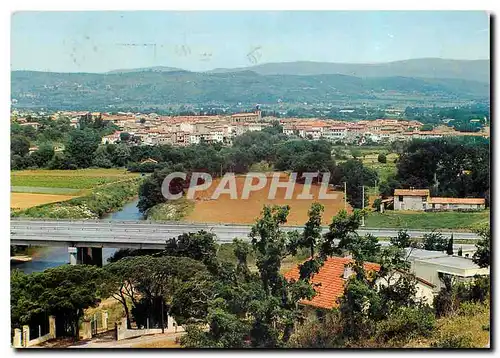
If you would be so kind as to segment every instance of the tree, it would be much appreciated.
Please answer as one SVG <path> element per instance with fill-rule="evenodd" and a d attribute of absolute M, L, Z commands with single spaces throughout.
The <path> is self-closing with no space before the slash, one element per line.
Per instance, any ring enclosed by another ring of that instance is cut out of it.
<path fill-rule="evenodd" d="M 17 135 L 11 137 L 11 152 L 15 155 L 24 156 L 29 153 L 30 144 L 29 140 L 25 137 L 23 136 Z"/>
<path fill-rule="evenodd" d="M 423 303 L 416 296 L 416 278 L 408 272 L 409 266 L 403 249 L 393 245 L 381 249 L 376 238 L 370 235 L 360 236 L 355 232 L 360 222 L 359 213 L 348 216 L 343 210 L 339 215 L 333 219 L 331 231 L 336 233 L 339 240 L 339 248 L 346 250 L 352 254 L 353 261 L 350 265 L 356 273 L 349 278 L 344 288 L 344 293 L 339 300 L 340 319 L 343 338 L 353 341 L 358 341 L 373 336 L 379 322 L 388 318 L 402 308 L 413 308 Z M 366 272 L 365 267 L 365 261 L 376 261 L 380 263 L 380 269 L 376 272 Z M 400 232 L 392 241 L 401 246 L 405 246 L 408 239 L 405 232 Z"/>
<path fill-rule="evenodd" d="M 120 133 L 120 141 L 125 142 L 129 140 L 130 140 L 131 135 L 129 135 L 131 134 L 127 132 L 124 132 Z"/>
<path fill-rule="evenodd" d="M 386 155 L 383 153 L 381 153 L 379 154 L 377 159 L 379 163 L 386 163 L 387 161 Z"/>
<path fill-rule="evenodd" d="M 393 196 L 394 192 L 395 189 L 400 188 L 402 187 L 402 183 L 393 175 L 389 175 L 387 179 L 387 180 L 382 182 L 379 187 L 379 191 L 381 195 L 383 198 L 387 198 L 391 196 Z"/>
<path fill-rule="evenodd" d="M 453 233 L 448 241 L 447 250 L 448 251 L 446 251 L 448 255 L 453 255 L 454 252 L 453 247 Z"/>
<path fill-rule="evenodd" d="M 13 290 L 13 296 L 11 296 L 11 302 L 14 320 L 13 325 L 24 324 L 29 321 L 30 317 L 41 312 L 56 316 L 56 321 L 65 322 L 71 327 L 72 335 L 78 338 L 79 321 L 83 317 L 85 309 L 97 306 L 101 299 L 107 297 L 107 293 L 103 270 L 95 266 L 85 265 L 66 265 L 48 269 L 43 272 L 26 275 L 18 273 L 12 276 L 11 283 Z"/>
<path fill-rule="evenodd" d="M 112 296 L 123 305 L 127 318 L 130 323 L 130 313 L 127 306 L 127 299 L 133 303 L 132 312 L 138 325 L 145 326 L 148 318 L 151 325 L 158 324 L 162 325 L 161 316 L 157 313 L 164 309 L 168 312 L 174 298 L 176 290 L 186 281 L 193 277 L 198 273 L 206 272 L 206 268 L 201 262 L 185 257 L 160 256 L 156 257 L 150 256 L 139 256 L 135 257 L 126 257 L 106 266 L 105 270 L 109 273 L 108 283 Z"/>
<path fill-rule="evenodd" d="M 308 260 L 299 265 L 300 278 L 307 279 L 318 272 L 323 262 L 322 260 L 315 257 L 315 249 L 321 245 L 322 241 L 322 229 L 321 224 L 322 218 L 322 214 L 324 210 L 324 206 L 319 203 L 313 203 L 308 213 L 309 218 L 305 225 L 302 235 L 297 237 L 297 240 L 293 240 L 289 246 L 291 253 L 296 254 L 298 248 L 305 248 L 309 250 L 310 256 Z"/>
<path fill-rule="evenodd" d="M 491 230 L 488 224 L 484 224 L 476 228 L 475 231 L 479 234 L 480 238 L 476 244 L 476 251 L 473 256 L 473 262 L 482 268 L 486 268 L 490 266 L 490 260 L 491 238 Z"/>
<path fill-rule="evenodd" d="M 453 138 L 426 140 L 414 140 L 408 143 L 400 157 L 397 166 L 397 175 L 396 180 L 400 182 L 400 187 L 433 188 L 433 195 L 452 197 L 485 197 L 489 187 L 490 144 L 487 139 L 458 138 Z"/>
<path fill-rule="evenodd" d="M 98 134 L 90 128 L 86 128 L 82 130 L 74 130 L 70 132 L 68 142 L 65 148 L 64 154 L 68 157 L 80 168 L 87 168 L 92 164 L 93 154 L 98 147 L 101 140 Z"/>
<path fill-rule="evenodd" d="M 305 279 L 286 281 L 280 270 L 282 260 L 290 253 L 291 243 L 297 243 L 299 233 L 287 233 L 281 229 L 287 218 L 289 207 L 265 206 L 260 217 L 252 227 L 250 235 L 258 269 L 258 274 L 250 272 L 246 267 L 246 257 L 250 248 L 237 241 L 235 253 L 238 259 L 238 266 L 221 265 L 212 292 L 209 281 L 205 279 L 199 289 L 207 295 L 208 305 L 205 321 L 209 328 L 205 333 L 200 324 L 186 326 L 187 333 L 182 339 L 182 345 L 188 347 L 229 347 L 233 348 L 252 347 L 283 347 L 288 341 L 293 331 L 296 322 L 302 319 L 302 314 L 298 308 L 298 301 L 303 298 L 311 298 L 315 291 Z M 193 292 L 194 282 L 190 282 L 190 286 L 188 292 Z"/>
<path fill-rule="evenodd" d="M 111 162 L 112 160 L 114 166 L 120 167 L 124 167 L 129 162 L 130 158 L 131 152 L 129 147 L 123 144 L 119 144 L 111 148 L 115 148 L 111 154 Z"/>
<path fill-rule="evenodd" d="M 352 155 L 353 159 L 357 159 L 361 157 L 362 157 L 362 153 L 361 150 L 357 149 L 352 149 L 351 152 L 351 157 Z"/>
<path fill-rule="evenodd" d="M 433 128 L 432 124 L 424 124 L 424 125 L 420 127 L 420 131 L 432 131 L 433 129 Z"/>
<path fill-rule="evenodd" d="M 11 158 L 11 170 L 20 170 L 36 166 L 36 164 L 31 156 L 24 156 L 24 157 L 17 155 L 12 155 Z"/>
<path fill-rule="evenodd" d="M 430 233 L 427 233 L 423 235 L 423 249 L 433 251 L 443 251 L 447 250 L 448 244 L 448 240 L 442 236 L 443 235 L 439 232 L 434 230 Z"/>
<path fill-rule="evenodd" d="M 363 200 L 363 191 L 362 187 L 368 185 L 372 186 L 378 178 L 377 172 L 364 166 L 360 160 L 351 159 L 339 165 L 340 173 L 340 182 L 346 182 L 347 195 L 347 199 L 353 208 L 361 208 Z M 368 204 L 368 197 L 365 190 L 365 198 L 364 202 Z"/>
<path fill-rule="evenodd" d="M 406 248 L 412 246 L 412 241 L 410 235 L 408 234 L 406 230 L 399 229 L 397 237 L 390 238 L 390 244 L 400 248 Z"/>
<path fill-rule="evenodd" d="M 254 317 L 253 327 L 250 333 L 253 347 L 278 347 L 289 340 L 294 326 L 294 320 L 299 314 L 297 303 L 300 299 L 313 297 L 314 291 L 309 283 L 309 277 L 301 278 L 297 281 L 288 282 L 280 272 L 281 262 L 289 252 L 288 245 L 290 234 L 282 231 L 280 227 L 286 222 L 289 211 L 289 206 L 265 206 L 259 219 L 252 228 L 249 235 L 252 240 L 252 245 L 254 249 L 262 287 L 265 295 L 257 307 Z"/>
<path fill-rule="evenodd" d="M 165 251 L 166 255 L 175 256 L 188 257 L 195 260 L 203 262 L 209 269 L 216 269 L 217 263 L 217 247 L 215 234 L 201 230 L 195 233 L 185 233 L 175 238 L 168 240 Z"/>
<path fill-rule="evenodd" d="M 170 173 L 170 169 L 166 168 L 159 171 L 154 171 L 154 173 L 143 181 L 139 188 L 139 198 L 138 207 L 140 211 L 144 213 L 150 208 L 160 203 L 166 202 L 166 198 L 162 195 L 162 183 L 166 176 Z M 175 194 L 181 191 L 174 191 L 171 184 L 171 188 L 170 192 Z"/>
<path fill-rule="evenodd" d="M 48 143 L 44 143 L 39 146 L 38 150 L 34 152 L 30 155 L 38 167 L 43 168 L 41 167 L 46 167 L 50 161 L 54 156 L 55 152 L 53 146 Z"/>
<path fill-rule="evenodd" d="M 66 170 L 70 169 L 73 170 L 77 169 L 77 165 L 72 161 L 72 159 L 65 154 L 63 153 L 55 153 L 53 157 L 49 162 L 47 166 L 48 166 L 49 169 L 61 169 Z"/>

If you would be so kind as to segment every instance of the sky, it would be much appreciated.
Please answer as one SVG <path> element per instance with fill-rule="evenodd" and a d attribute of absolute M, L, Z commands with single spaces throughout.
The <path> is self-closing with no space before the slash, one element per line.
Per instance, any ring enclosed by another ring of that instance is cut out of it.
<path fill-rule="evenodd" d="M 105 72 L 110 70 L 158 66 L 176 67 L 193 71 L 202 71 L 218 68 L 243 67 L 272 62 L 311 61 L 347 63 L 372 63 L 431 57 L 454 59 L 489 59 L 489 18 L 487 12 L 475 11 L 282 11 L 277 12 L 237 11 L 192 11 L 188 12 L 146 11 L 114 12 L 97 11 L 93 12 L 14 12 L 11 18 L 11 69 L 59 72 Z"/>

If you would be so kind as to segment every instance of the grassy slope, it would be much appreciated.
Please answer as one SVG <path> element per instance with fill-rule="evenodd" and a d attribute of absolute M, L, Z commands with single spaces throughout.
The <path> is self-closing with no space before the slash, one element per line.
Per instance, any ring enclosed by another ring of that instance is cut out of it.
<path fill-rule="evenodd" d="M 437 320 L 436 329 L 432 336 L 427 339 L 415 339 L 406 344 L 404 348 L 424 348 L 436 345 L 439 347 L 454 348 L 458 348 L 456 341 L 460 341 L 462 345 L 460 348 L 483 348 L 488 344 L 490 336 L 490 332 L 485 328 L 490 326 L 490 308 L 489 304 L 484 305 L 480 304 L 471 304 L 469 312 L 462 313 L 462 314 L 449 317 L 441 318 Z M 445 347 L 444 342 L 452 343 L 452 347 Z"/>
<path fill-rule="evenodd" d="M 376 171 L 379 177 L 379 185 L 382 181 L 386 181 L 389 175 L 396 173 L 396 163 L 393 161 L 399 156 L 395 153 L 390 153 L 389 147 L 385 146 L 373 146 L 367 147 L 351 146 L 345 147 L 335 146 L 333 151 L 342 151 L 348 159 L 352 159 L 351 150 L 358 151 L 362 154 L 359 159 L 362 161 L 363 165 Z M 378 163 L 378 155 L 381 153 L 386 154 L 387 163 Z M 373 189 L 374 183 L 367 183 L 367 190 Z M 339 159 L 335 162 L 340 163 L 345 162 L 345 159 Z"/>
<path fill-rule="evenodd" d="M 432 213 L 428 212 L 407 212 L 387 211 L 382 214 L 374 212 L 369 214 L 366 220 L 366 227 L 394 228 L 423 229 L 462 229 L 466 230 L 477 223 L 484 222 L 489 222 L 489 210 L 485 210 L 478 212 L 438 212 Z"/>
<path fill-rule="evenodd" d="M 194 207 L 194 202 L 183 198 L 181 199 L 167 202 L 156 205 L 150 209 L 147 214 L 147 220 L 164 221 L 176 221 L 181 220 L 190 213 L 190 212 Z"/>
<path fill-rule="evenodd" d="M 77 219 L 84 219 L 99 218 L 104 214 L 120 208 L 128 201 L 136 196 L 141 179 L 139 178 L 133 178 L 114 183 L 113 185 L 103 186 L 93 189 L 91 193 L 85 196 L 57 203 L 41 205 L 20 211 L 11 212 L 12 216 L 44 218 Z"/>

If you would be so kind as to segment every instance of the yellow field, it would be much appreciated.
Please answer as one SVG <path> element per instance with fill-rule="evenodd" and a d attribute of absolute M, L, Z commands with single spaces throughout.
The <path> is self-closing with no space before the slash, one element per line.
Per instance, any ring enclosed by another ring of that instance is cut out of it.
<path fill-rule="evenodd" d="M 77 196 L 61 195 L 44 194 L 22 193 L 11 193 L 11 200 L 10 207 L 13 209 L 24 209 L 44 204 L 57 202 L 69 200 Z"/>
<path fill-rule="evenodd" d="M 323 216 L 323 224 L 327 225 L 331 223 L 332 217 L 336 215 L 341 209 L 344 209 L 344 197 L 343 192 L 335 192 L 329 189 L 328 194 L 337 193 L 336 199 L 318 199 L 320 189 L 319 185 L 313 185 L 310 192 L 315 199 L 311 200 L 301 200 L 296 198 L 303 190 L 303 184 L 295 184 L 294 192 L 291 200 L 285 199 L 285 189 L 278 188 L 275 199 L 268 199 L 268 194 L 270 189 L 271 179 L 268 180 L 266 186 L 261 190 L 250 193 L 249 199 L 241 199 L 242 190 L 245 180 L 245 176 L 236 176 L 236 182 L 238 199 L 234 200 L 230 199 L 229 195 L 221 195 L 218 199 L 214 200 L 209 199 L 218 185 L 221 179 L 215 179 L 209 189 L 195 193 L 196 194 L 194 207 L 185 218 L 186 221 L 195 222 L 228 223 L 249 224 L 254 223 L 256 218 L 260 215 L 264 205 L 290 205 L 291 209 L 287 221 L 287 225 L 303 225 L 308 219 L 308 211 L 313 202 L 318 202 L 324 205 L 325 209 Z M 347 209 L 350 213 L 353 209 L 347 204 Z M 281 181 L 285 181 L 285 175 Z"/>

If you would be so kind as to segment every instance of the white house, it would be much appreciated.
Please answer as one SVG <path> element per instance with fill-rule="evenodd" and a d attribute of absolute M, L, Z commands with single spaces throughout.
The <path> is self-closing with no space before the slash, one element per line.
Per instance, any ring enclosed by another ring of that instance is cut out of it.
<path fill-rule="evenodd" d="M 394 210 L 413 210 L 417 211 L 437 209 L 438 210 L 455 210 L 459 209 L 480 210 L 485 208 L 485 198 L 460 198 L 438 197 L 431 197 L 428 189 L 412 189 L 394 189 Z"/>
<path fill-rule="evenodd" d="M 416 276 L 416 290 L 415 297 L 422 300 L 426 303 L 432 306 L 435 293 L 436 293 L 436 285 L 435 285 L 420 277 Z M 392 271 L 385 277 L 377 279 L 376 283 L 377 287 L 391 285 L 396 283 L 401 277 L 404 273 L 400 271 Z"/>
<path fill-rule="evenodd" d="M 453 276 L 460 281 L 472 280 L 475 275 L 489 275 L 489 269 L 480 267 L 474 263 L 470 257 L 452 256 L 442 252 L 425 250 L 420 249 L 406 248 L 408 259 L 411 265 L 411 271 L 418 277 L 436 286 L 434 291 L 439 291 L 443 284 L 439 278 L 440 274 L 448 274 Z"/>
<path fill-rule="evenodd" d="M 394 210 L 425 210 L 427 207 L 427 203 L 430 197 L 430 191 L 427 189 L 394 189 Z"/>

